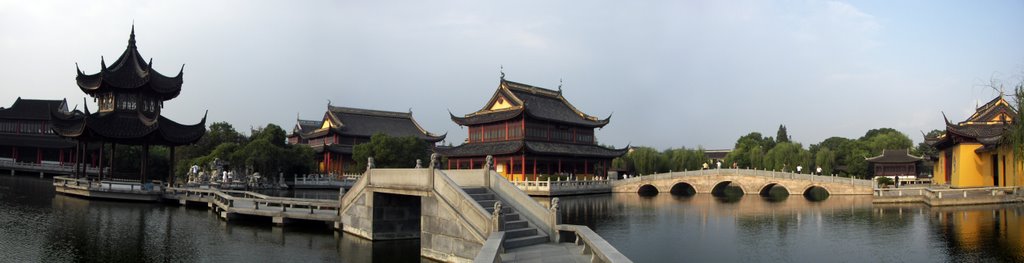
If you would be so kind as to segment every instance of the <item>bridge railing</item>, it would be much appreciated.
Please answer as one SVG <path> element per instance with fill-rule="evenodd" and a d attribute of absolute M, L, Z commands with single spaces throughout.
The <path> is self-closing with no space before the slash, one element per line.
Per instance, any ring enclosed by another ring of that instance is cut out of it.
<path fill-rule="evenodd" d="M 504 200 L 508 201 L 518 212 L 528 220 L 533 223 L 543 232 L 549 236 L 554 241 L 556 237 L 556 227 L 558 223 L 558 218 L 556 213 L 543 206 L 498 173 L 489 169 L 485 174 L 489 178 L 484 178 L 489 182 L 490 188 L 493 192 Z"/>
<path fill-rule="evenodd" d="M 613 185 L 632 183 L 636 183 L 645 181 L 669 179 L 677 177 L 719 175 L 741 175 L 767 177 L 780 179 L 801 180 L 825 183 L 842 183 L 860 186 L 873 187 L 874 183 L 872 180 L 858 179 L 851 177 L 840 177 L 836 175 L 818 175 L 797 173 L 765 170 L 743 169 L 707 169 L 705 170 L 700 170 L 662 173 L 658 174 L 642 176 L 637 176 L 625 179 L 613 181 Z"/>
<path fill-rule="evenodd" d="M 433 189 L 441 201 L 456 212 L 456 216 L 462 217 L 463 221 L 470 227 L 472 234 L 482 241 L 485 241 L 492 232 L 500 230 L 498 226 L 493 226 L 494 219 L 492 214 L 488 213 L 483 207 L 464 191 L 462 190 L 462 186 L 458 184 L 442 170 L 434 170 L 433 179 Z"/>
<path fill-rule="evenodd" d="M 66 163 L 62 165 L 58 163 L 47 162 L 39 163 L 19 162 L 12 160 L 0 160 L 0 167 L 21 170 L 30 170 L 50 172 L 72 173 L 75 169 L 75 165 L 72 163 Z M 86 168 L 86 172 L 90 174 L 98 174 L 100 167 L 87 165 Z M 109 167 L 104 167 L 104 173 L 109 173 L 110 171 Z"/>
<path fill-rule="evenodd" d="M 581 225 L 562 224 L 557 226 L 560 232 L 569 232 L 574 234 L 574 243 L 583 247 L 582 254 L 592 254 L 591 262 L 599 262 L 620 263 L 633 262 L 629 259 L 599 235 L 594 232 L 587 226 Z"/>
<path fill-rule="evenodd" d="M 132 193 L 157 193 L 163 191 L 162 182 L 154 180 L 149 185 L 144 185 L 137 181 L 115 181 L 107 180 L 97 181 L 84 178 L 76 178 L 61 176 L 55 176 L 53 179 L 53 185 L 58 186 L 88 190 L 111 192 Z"/>
<path fill-rule="evenodd" d="M 533 181 L 512 181 L 511 183 L 524 191 L 530 192 L 534 191 L 549 192 L 581 190 L 602 189 L 609 189 L 611 186 L 611 181 L 607 180 L 581 180 L 559 181 L 552 181 L 548 180 L 544 181 L 538 180 Z"/>
<path fill-rule="evenodd" d="M 412 189 L 428 191 L 432 188 L 432 182 L 431 169 L 427 168 L 397 169 L 375 168 L 370 171 L 366 176 L 369 177 L 368 186 L 402 189 Z"/>
<path fill-rule="evenodd" d="M 1017 187 L 983 187 L 979 188 L 944 189 L 926 189 L 924 196 L 931 199 L 946 199 L 967 198 L 985 196 L 995 196 L 1002 195 L 1017 194 Z"/>

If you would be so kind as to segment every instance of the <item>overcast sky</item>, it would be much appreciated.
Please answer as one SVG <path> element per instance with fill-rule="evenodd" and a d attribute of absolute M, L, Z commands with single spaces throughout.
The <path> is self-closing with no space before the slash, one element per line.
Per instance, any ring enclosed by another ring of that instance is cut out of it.
<path fill-rule="evenodd" d="M 755 130 L 773 136 L 779 124 L 785 124 L 792 138 L 806 146 L 832 136 L 855 138 L 872 128 L 893 127 L 920 142 L 920 132 L 943 127 L 941 111 L 957 122 L 998 93 L 982 86 L 994 78 L 1016 84 L 1024 69 L 1024 1 L 683 1 L 661 2 L 631 1 L 126 1 L 0 1 L 0 106 L 8 107 L 16 98 L 65 99 L 81 108 L 84 95 L 75 84 L 75 62 L 88 74 L 99 71 L 101 55 L 110 63 L 124 50 L 133 21 L 140 52 L 164 75 L 173 75 L 185 64 L 182 95 L 165 104 L 164 115 L 183 124 L 197 123 L 207 109 L 210 121 L 227 121 L 243 132 L 272 122 L 290 131 L 298 114 L 304 119 L 320 119 L 329 100 L 336 106 L 412 112 L 422 126 L 433 133 L 448 133 L 448 141 L 459 145 L 467 133 L 449 119 L 448 111 L 460 116 L 480 109 L 497 87 L 501 65 L 509 80 L 555 89 L 563 78 L 563 94 L 580 110 L 602 118 L 614 113 L 611 123 L 597 132 L 599 142 L 622 147 L 628 143 L 659 148 L 680 147 L 731 148 L 738 137 Z"/>

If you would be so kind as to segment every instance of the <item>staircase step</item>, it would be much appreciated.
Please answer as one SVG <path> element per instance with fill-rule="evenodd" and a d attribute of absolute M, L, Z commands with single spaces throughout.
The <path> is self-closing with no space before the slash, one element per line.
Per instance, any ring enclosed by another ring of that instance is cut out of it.
<path fill-rule="evenodd" d="M 520 228 L 522 229 L 509 230 L 505 230 L 505 238 L 507 239 L 511 239 L 530 236 L 537 235 L 538 231 L 536 228 Z"/>
<path fill-rule="evenodd" d="M 493 193 L 481 193 L 479 194 L 468 194 L 475 200 L 494 200 L 496 199 Z"/>
<path fill-rule="evenodd" d="M 530 236 L 507 239 L 504 242 L 504 249 L 511 249 L 533 245 L 546 243 L 549 241 L 547 235 L 537 234 L 539 235 L 534 235 Z"/>
<path fill-rule="evenodd" d="M 519 219 L 521 220 L 510 221 L 506 221 L 505 224 L 505 229 L 508 230 L 512 230 L 525 228 L 529 228 L 528 222 L 525 220 L 523 220 Z"/>
<path fill-rule="evenodd" d="M 489 193 L 489 190 L 485 188 L 479 187 L 475 187 L 471 188 L 463 188 L 463 191 L 470 195 L 475 194 L 482 194 Z"/>
<path fill-rule="evenodd" d="M 503 214 L 504 218 L 503 219 L 507 222 L 511 221 L 515 221 L 520 220 L 520 216 L 519 214 L 514 212 L 509 212 L 511 213 L 507 213 Z"/>
<path fill-rule="evenodd" d="M 489 208 L 492 210 L 493 210 L 494 204 L 499 200 L 495 200 L 491 199 L 493 200 L 477 200 L 476 202 L 486 209 Z"/>
<path fill-rule="evenodd" d="M 517 211 L 514 211 L 511 207 L 507 206 L 503 206 L 502 209 L 503 214 L 507 214 L 514 213 Z M 484 206 L 484 204 L 481 204 L 482 207 L 489 213 L 493 213 L 494 209 L 493 208 L 493 204 L 490 206 Z"/>

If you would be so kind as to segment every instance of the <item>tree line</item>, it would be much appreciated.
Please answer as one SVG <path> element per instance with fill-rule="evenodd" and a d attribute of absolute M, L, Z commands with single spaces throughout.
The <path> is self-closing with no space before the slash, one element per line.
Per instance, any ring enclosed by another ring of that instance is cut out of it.
<path fill-rule="evenodd" d="M 785 126 L 781 124 L 775 137 L 765 136 L 758 132 L 751 132 L 738 138 L 732 151 L 726 155 L 722 167 L 737 167 L 747 169 L 758 169 L 782 171 L 795 171 L 797 166 L 802 166 L 807 173 L 820 167 L 823 174 L 834 174 L 860 177 L 871 176 L 872 172 L 865 158 L 880 155 L 884 149 L 909 149 L 911 154 L 916 155 L 935 156 L 935 149 L 929 145 L 922 142 L 915 147 L 908 136 L 892 128 L 881 128 L 869 130 L 861 137 L 854 139 L 839 137 L 831 137 L 805 148 L 803 144 L 792 141 Z M 703 168 L 706 162 L 712 167 L 704 153 L 704 149 L 671 148 L 660 152 L 650 147 L 635 147 L 626 155 L 613 160 L 613 168 L 627 171 L 632 174 L 652 174 L 673 171 L 694 170 Z M 942 130 L 933 130 L 926 135 L 931 136 L 941 134 Z M 931 167 L 921 167 L 924 172 L 930 172 Z"/>

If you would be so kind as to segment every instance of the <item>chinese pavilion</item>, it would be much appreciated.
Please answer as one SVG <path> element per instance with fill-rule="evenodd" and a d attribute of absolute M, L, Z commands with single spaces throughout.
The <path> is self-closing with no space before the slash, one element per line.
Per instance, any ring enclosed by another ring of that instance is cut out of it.
<path fill-rule="evenodd" d="M 917 165 L 924 159 L 921 157 L 910 155 L 908 149 L 900 149 L 898 150 L 884 150 L 881 155 L 865 159 L 873 167 L 874 171 L 874 176 L 917 176 Z"/>
<path fill-rule="evenodd" d="M 66 100 L 47 100 L 23 99 L 19 97 L 10 108 L 0 108 L 0 160 L 26 163 L 63 165 L 66 160 L 70 160 L 75 144 L 67 139 L 61 138 L 53 133 L 51 129 L 51 117 L 50 112 L 68 112 Z"/>
<path fill-rule="evenodd" d="M 1020 186 L 1024 180 L 1020 166 L 1015 164 L 1012 148 L 1003 138 L 1017 113 L 1015 109 L 1000 95 L 977 109 L 967 120 L 954 124 L 945 118 L 946 127 L 944 133 L 936 137 L 926 138 L 927 142 L 934 146 L 939 152 L 934 168 L 934 184 L 946 184 L 952 187 L 1016 186 Z"/>
<path fill-rule="evenodd" d="M 392 137 L 412 136 L 420 139 L 432 145 L 444 139 L 446 134 L 436 135 L 425 130 L 412 118 L 412 112 L 395 112 L 332 106 L 328 103 L 327 110 L 320 120 L 303 120 L 297 118 L 297 122 L 288 138 L 289 144 L 303 144 L 311 146 L 316 153 L 320 172 L 327 173 L 344 174 L 346 167 L 353 167 L 355 162 L 352 158 L 353 147 L 359 144 L 369 142 L 372 135 L 382 133 Z"/>
<path fill-rule="evenodd" d="M 536 179 L 539 174 L 552 175 L 570 174 L 582 177 L 606 175 L 612 159 L 624 155 L 627 149 L 611 149 L 597 145 L 594 130 L 608 124 L 610 118 L 601 119 L 585 114 L 572 105 L 562 96 L 561 87 L 556 91 L 505 80 L 503 76 L 496 91 L 482 109 L 461 117 L 450 115 L 451 119 L 459 125 L 469 127 L 468 138 L 464 144 L 439 151 L 448 158 L 447 169 L 475 169 L 484 166 L 486 155 L 494 156 L 495 170 L 510 180 Z"/>
<path fill-rule="evenodd" d="M 110 145 L 110 152 L 115 152 L 118 144 L 143 146 L 138 179 L 144 184 L 148 182 L 147 166 L 150 145 L 168 146 L 172 164 L 175 147 L 194 143 L 205 134 L 205 115 L 198 124 L 184 125 L 173 121 L 160 114 L 165 102 L 178 96 L 181 90 L 183 69 L 174 77 L 166 76 L 154 70 L 151 59 L 147 64 L 137 49 L 133 25 L 126 50 L 109 67 L 101 57 L 101 67 L 98 73 L 88 75 L 77 69 L 76 81 L 79 89 L 94 99 L 98 105 L 98 112 L 90 112 L 87 104 L 83 112 L 76 110 L 69 113 L 53 112 L 53 131 L 60 136 L 77 140 L 77 149 L 87 149 L 89 144 Z M 173 179 L 173 165 L 171 165 L 168 182 Z M 99 159 L 106 161 L 102 155 L 104 151 L 100 151 Z M 109 160 L 109 164 L 115 163 L 112 155 Z M 100 173 L 99 178 L 111 176 Z M 76 169 L 75 176 L 83 174 Z M 101 160 L 100 165 L 101 172 L 104 164 Z M 80 157 L 77 162 L 85 162 Z"/>

